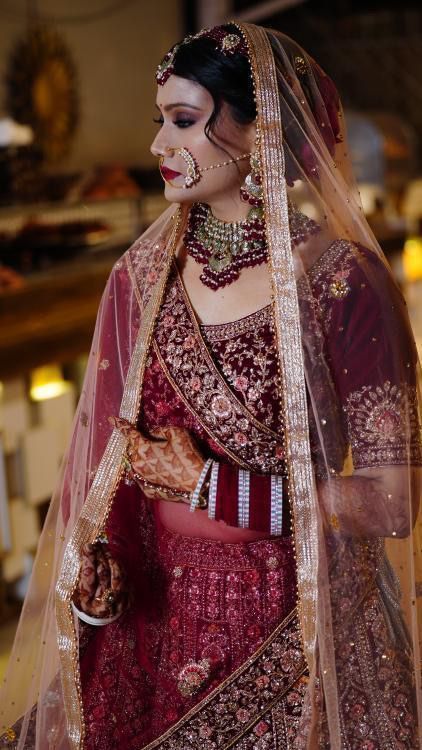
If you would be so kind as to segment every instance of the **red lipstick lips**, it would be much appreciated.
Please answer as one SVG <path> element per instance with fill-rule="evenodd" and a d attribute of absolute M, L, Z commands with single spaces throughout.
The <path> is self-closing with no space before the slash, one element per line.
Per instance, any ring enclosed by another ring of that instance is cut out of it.
<path fill-rule="evenodd" d="M 175 179 L 176 177 L 181 176 L 181 173 L 164 166 L 160 166 L 160 171 L 164 179 L 168 181 Z"/>

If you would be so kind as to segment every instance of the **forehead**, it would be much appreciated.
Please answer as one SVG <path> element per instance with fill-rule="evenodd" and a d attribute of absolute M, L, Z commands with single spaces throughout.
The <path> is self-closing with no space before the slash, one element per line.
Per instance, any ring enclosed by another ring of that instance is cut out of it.
<path fill-rule="evenodd" d="M 157 86 L 157 92 L 156 103 L 160 108 L 170 104 L 181 102 L 198 108 L 205 109 L 213 106 L 213 100 L 208 90 L 198 83 L 175 75 L 171 75 L 163 86 Z"/>

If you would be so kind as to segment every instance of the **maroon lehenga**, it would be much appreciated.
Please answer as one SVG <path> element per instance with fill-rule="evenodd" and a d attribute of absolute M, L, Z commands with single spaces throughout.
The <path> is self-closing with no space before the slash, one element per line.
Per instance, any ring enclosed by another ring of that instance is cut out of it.
<path fill-rule="evenodd" d="M 184 536 L 166 530 L 139 488 L 122 484 L 108 520 L 107 533 L 129 571 L 137 571 L 132 609 L 119 620 L 100 630 L 83 625 L 81 669 L 87 749 L 140 748 L 161 735 L 253 655 L 276 628 L 294 612 L 296 593 L 293 550 L 288 503 L 283 514 L 284 535 L 276 538 L 233 544 Z M 198 370 L 197 343 L 201 348 L 208 365 L 223 386 L 222 373 L 228 374 L 241 404 L 241 425 L 235 433 L 235 441 L 242 447 L 248 411 L 255 420 L 261 419 L 266 432 L 280 432 L 277 392 L 277 370 L 270 306 L 231 324 L 202 327 L 203 340 L 198 341 L 198 330 L 180 280 L 174 273 L 158 322 L 144 380 L 140 425 L 147 430 L 171 424 L 192 430 L 200 444 L 220 460 L 226 454 L 212 438 L 181 398 L 169 380 L 166 363 L 178 370 L 177 355 L 170 355 L 182 341 L 184 373 L 188 372 L 188 387 L 198 394 L 197 376 L 189 373 L 187 361 Z M 220 474 L 217 491 L 216 518 L 225 518 L 230 507 L 222 502 L 229 492 L 237 500 L 237 466 L 226 462 Z M 183 668 L 199 664 L 205 658 L 211 666 L 203 687 L 193 696 L 183 696 Z M 268 475 L 251 476 L 251 498 L 264 506 L 256 509 L 258 528 L 269 503 Z M 218 413 L 231 408 L 224 393 L 214 386 L 214 408 Z M 300 649 L 293 659 L 296 677 L 305 671 Z M 239 705 L 237 713 L 244 723 L 250 722 L 248 710 Z M 290 698 L 290 713 L 298 718 L 298 699 Z M 263 689 L 267 680 L 263 674 L 259 680 Z M 265 453 L 262 462 L 264 470 L 269 459 Z M 262 722 L 257 735 L 265 733 Z M 205 725 L 202 731 L 205 740 L 208 731 Z M 205 340 L 210 348 L 205 353 Z"/>
<path fill-rule="evenodd" d="M 128 571 L 132 590 L 132 604 L 120 619 L 101 629 L 81 624 L 81 677 L 87 750 L 140 749 L 148 745 L 165 749 L 235 747 L 275 750 L 304 747 L 301 735 L 307 732 L 307 708 L 302 704 L 307 678 L 295 608 L 296 594 L 295 563 L 288 498 L 284 497 L 282 533 L 276 537 L 232 544 L 174 534 L 163 527 L 153 507 L 138 487 L 121 481 L 106 525 L 110 543 Z M 147 431 L 164 424 L 189 428 L 205 452 L 220 461 L 215 517 L 233 526 L 240 525 L 239 466 L 250 469 L 249 528 L 269 532 L 271 524 L 270 473 L 284 474 L 283 429 L 279 407 L 277 364 L 270 306 L 231 324 L 199 326 L 177 273 L 173 269 L 151 342 L 138 425 Z M 332 565 L 342 562 L 343 578 L 334 624 L 342 701 L 341 722 L 343 737 L 354 738 L 346 747 L 379 750 L 385 747 L 415 749 L 413 696 L 404 629 L 402 643 L 392 642 L 387 603 L 396 596 L 381 542 L 377 545 L 350 539 L 350 544 L 332 548 Z M 396 391 L 375 310 L 369 317 L 359 265 L 366 252 L 346 242 L 334 242 L 310 277 L 325 320 L 327 354 L 356 464 L 366 465 L 403 460 L 400 426 L 394 422 L 398 400 L 412 395 L 412 380 Z M 356 367 L 355 350 L 346 344 L 350 332 L 364 323 L 359 340 L 360 351 L 372 350 L 372 371 Z M 185 695 L 184 678 L 187 668 L 200 672 L 202 659 L 211 666 L 193 695 Z M 369 391 L 375 395 L 371 402 L 379 417 L 360 431 Z M 378 570 L 384 571 L 381 583 L 376 581 Z M 397 745 L 384 744 L 395 736 Z"/>

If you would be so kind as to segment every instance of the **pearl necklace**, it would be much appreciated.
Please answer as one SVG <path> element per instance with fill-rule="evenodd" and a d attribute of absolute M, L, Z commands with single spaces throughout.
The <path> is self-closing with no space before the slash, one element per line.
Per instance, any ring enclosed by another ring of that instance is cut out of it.
<path fill-rule="evenodd" d="M 189 255 L 205 267 L 199 278 L 203 284 L 214 290 L 223 287 L 239 278 L 242 268 L 255 266 L 267 261 L 267 249 L 265 233 L 265 227 L 262 209 L 255 207 L 251 208 L 246 220 L 237 222 L 225 222 L 216 218 L 206 204 L 197 203 L 192 206 L 184 239 L 184 243 Z"/>

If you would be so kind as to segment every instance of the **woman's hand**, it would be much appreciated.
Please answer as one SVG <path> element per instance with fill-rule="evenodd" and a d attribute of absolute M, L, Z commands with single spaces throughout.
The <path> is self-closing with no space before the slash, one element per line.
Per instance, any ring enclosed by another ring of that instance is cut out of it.
<path fill-rule="evenodd" d="M 125 585 L 125 579 L 120 566 L 107 549 L 105 544 L 97 542 L 85 545 L 82 551 L 82 558 L 78 584 L 73 599 L 77 608 L 90 616 L 103 618 L 119 614 L 127 607 L 128 595 Z"/>
<path fill-rule="evenodd" d="M 133 471 L 149 482 L 167 487 L 189 492 L 194 490 L 204 465 L 204 460 L 189 432 L 182 428 L 171 427 L 158 430 L 154 433 L 152 439 L 144 436 L 125 420 L 116 417 L 114 424 L 128 439 L 127 455 L 131 464 Z"/>
<path fill-rule="evenodd" d="M 403 538 L 408 536 L 411 532 L 418 513 L 421 482 L 421 470 L 413 466 L 410 472 L 406 466 L 384 466 L 356 470 L 353 475 L 345 477 L 333 477 L 318 484 L 319 500 L 324 510 L 328 527 L 333 531 L 360 537 L 392 537 Z"/>

